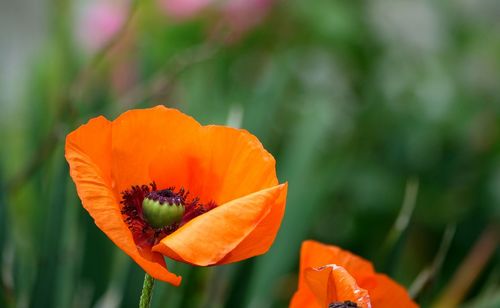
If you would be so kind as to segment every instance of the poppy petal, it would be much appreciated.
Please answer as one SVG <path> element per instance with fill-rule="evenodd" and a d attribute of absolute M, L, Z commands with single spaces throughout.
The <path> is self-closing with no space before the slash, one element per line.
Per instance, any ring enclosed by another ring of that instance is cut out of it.
<path fill-rule="evenodd" d="M 270 213 L 274 203 L 281 198 L 284 185 L 278 185 L 231 201 L 195 218 L 170 235 L 164 238 L 160 243 L 153 247 L 153 251 L 159 252 L 170 258 L 180 261 L 201 266 L 213 265 L 220 261 L 248 237 Z M 257 246 L 255 251 L 247 249 L 245 258 L 252 257 L 263 250 Z M 238 251 L 237 258 L 241 258 L 242 254 Z"/>
<path fill-rule="evenodd" d="M 309 288 L 314 294 L 318 302 L 327 307 L 330 303 L 337 302 L 351 301 L 356 303 L 360 307 L 367 308 L 371 307 L 370 298 L 367 291 L 361 288 L 357 285 L 356 281 L 343 267 L 335 265 L 329 265 L 318 268 L 307 268 L 304 273 L 307 284 Z"/>
<path fill-rule="evenodd" d="M 317 300 L 313 292 L 307 287 L 303 287 L 298 289 L 293 296 L 289 306 L 289 308 L 305 308 L 303 307 L 312 308 L 324 308 Z"/>
<path fill-rule="evenodd" d="M 174 109 L 170 109 L 160 105 L 149 109 L 127 111 L 118 117 L 112 124 L 112 175 L 116 185 L 115 189 L 119 192 L 126 190 L 132 185 L 146 184 L 156 180 L 150 176 L 151 163 L 158 158 L 159 153 L 164 155 L 160 159 L 171 161 L 173 167 L 168 170 L 171 178 L 184 177 L 185 169 L 177 167 L 177 161 L 186 153 L 190 153 L 188 148 L 191 141 L 191 136 L 197 135 L 201 125 L 190 117 Z M 168 185 L 175 185 L 175 182 Z"/>
<path fill-rule="evenodd" d="M 417 307 L 419 306 L 414 302 L 412 300 L 406 290 L 401 286 L 393 280 L 387 276 L 383 274 L 375 274 L 375 286 L 369 291 L 372 302 L 374 307 L 406 307 L 410 308 Z"/>
<path fill-rule="evenodd" d="M 299 303 L 307 307 L 307 303 L 311 303 L 311 299 L 316 297 L 310 287 L 310 277 L 306 276 L 311 267 L 319 267 L 326 264 L 335 264 L 345 269 L 353 278 L 359 287 L 365 289 L 369 294 L 370 301 L 373 307 L 419 307 L 416 303 L 412 301 L 405 289 L 394 281 L 385 275 L 375 273 L 373 267 L 370 262 L 349 252 L 334 246 L 322 244 L 314 241 L 306 241 L 302 243 L 301 254 L 299 281 L 299 288 L 292 300 L 291 304 Z M 317 287 L 316 293 L 323 292 L 320 287 Z M 322 288 L 325 288 L 323 284 Z"/>
<path fill-rule="evenodd" d="M 286 199 L 288 183 L 285 183 L 278 186 L 280 191 L 278 196 L 273 203 L 267 204 L 271 209 L 267 215 L 258 225 L 237 247 L 224 257 L 218 264 L 224 264 L 236 262 L 248 258 L 248 256 L 255 256 L 263 254 L 267 252 L 274 241 L 281 224 L 285 210 Z"/>
<path fill-rule="evenodd" d="M 122 219 L 116 193 L 111 189 L 111 138 L 112 124 L 102 116 L 91 120 L 67 136 L 65 149 L 66 157 L 70 167 L 70 174 L 76 185 L 78 195 L 82 201 L 83 206 L 93 218 L 96 224 L 118 247 L 124 251 L 147 272 L 156 279 L 179 285 L 181 278 L 169 272 L 161 255 L 150 251 L 139 251 L 134 242 L 131 234 Z"/>
<path fill-rule="evenodd" d="M 365 288 L 363 284 L 363 281 L 370 278 L 375 273 L 372 264 L 362 258 L 340 248 L 335 246 L 327 245 L 315 241 L 309 240 L 303 242 L 301 249 L 300 269 L 299 280 L 299 289 L 304 282 L 302 275 L 305 269 L 311 267 L 315 268 L 323 266 L 327 264 L 335 264 L 344 268 L 355 278 L 359 285 Z"/>
<path fill-rule="evenodd" d="M 276 186 L 278 182 L 275 171 L 275 161 L 272 155 L 267 152 L 257 138 L 245 130 L 226 127 L 210 125 L 203 127 L 201 140 L 197 147 L 201 160 L 209 163 L 206 175 L 200 174 L 198 181 L 203 185 L 201 195 L 208 195 L 219 204 L 223 204 L 230 201 L 246 195 L 252 193 L 271 187 Z"/>
<path fill-rule="evenodd" d="M 151 160 L 150 169 L 150 177 L 161 187 L 182 187 L 188 190 L 192 195 L 200 198 L 203 203 L 213 201 L 218 204 L 222 204 L 254 192 L 277 185 L 278 183 L 275 170 L 275 161 L 272 155 L 267 152 L 257 138 L 244 130 L 210 125 L 201 127 L 184 140 L 175 145 L 179 151 L 172 150 L 170 146 L 157 149 L 156 154 Z"/>

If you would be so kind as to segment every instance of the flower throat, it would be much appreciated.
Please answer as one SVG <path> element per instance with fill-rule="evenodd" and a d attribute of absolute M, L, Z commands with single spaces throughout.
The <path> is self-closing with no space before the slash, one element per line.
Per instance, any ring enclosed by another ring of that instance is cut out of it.
<path fill-rule="evenodd" d="M 162 190 L 158 190 L 154 182 L 149 185 L 133 186 L 128 190 L 122 192 L 122 199 L 120 203 L 122 204 L 121 212 L 125 221 L 132 233 L 136 244 L 140 246 L 153 246 L 166 236 L 170 234 L 189 221 L 198 216 L 207 212 L 216 207 L 214 202 L 203 204 L 199 202 L 199 198 L 189 198 L 189 192 L 181 188 L 177 192 L 173 186 Z"/>

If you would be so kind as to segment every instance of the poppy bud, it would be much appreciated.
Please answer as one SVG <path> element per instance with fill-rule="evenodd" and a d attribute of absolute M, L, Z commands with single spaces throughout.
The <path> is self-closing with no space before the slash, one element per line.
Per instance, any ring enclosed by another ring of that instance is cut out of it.
<path fill-rule="evenodd" d="M 142 208 L 144 217 L 151 226 L 155 228 L 160 228 L 171 225 L 178 222 L 182 219 L 185 209 L 184 205 L 180 202 L 174 202 L 174 200 L 169 200 L 167 201 L 150 199 L 147 197 L 143 199 Z"/>

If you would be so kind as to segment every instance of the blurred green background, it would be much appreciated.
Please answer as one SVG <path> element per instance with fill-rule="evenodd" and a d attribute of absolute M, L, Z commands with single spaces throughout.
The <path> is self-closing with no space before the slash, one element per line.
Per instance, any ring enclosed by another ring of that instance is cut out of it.
<path fill-rule="evenodd" d="M 498 246 L 500 208 L 500 2 L 496 0 L 460 0 L 452 1 L 406 0 L 341 1 L 335 0 L 242 0 L 220 1 L 189 1 L 149 0 L 129 2 L 122 0 L 21 0 L 0 2 L 0 283 L 0 307 L 137 307 L 143 271 L 108 240 L 82 208 L 69 175 L 63 147 L 66 134 L 100 113 L 112 119 L 125 110 L 163 104 L 183 110 L 204 124 L 225 124 L 246 129 L 255 134 L 276 158 L 280 181 L 289 181 L 287 209 L 280 233 L 268 254 L 236 264 L 198 269 L 184 264 L 171 264 L 172 270 L 185 278 L 179 289 L 160 282 L 156 286 L 152 307 L 285 307 L 296 289 L 300 242 L 308 238 L 339 245 L 373 261 L 376 267 L 407 287 L 423 307 L 500 307 L 500 256 Z"/>

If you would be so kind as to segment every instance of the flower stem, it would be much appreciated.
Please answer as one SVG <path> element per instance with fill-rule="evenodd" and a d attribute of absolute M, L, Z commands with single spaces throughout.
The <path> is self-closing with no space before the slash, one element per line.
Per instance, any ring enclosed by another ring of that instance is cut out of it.
<path fill-rule="evenodd" d="M 154 284 L 154 279 L 147 273 L 146 273 L 144 278 L 143 287 L 141 294 L 139 305 L 139 308 L 149 308 L 150 306 Z"/>

